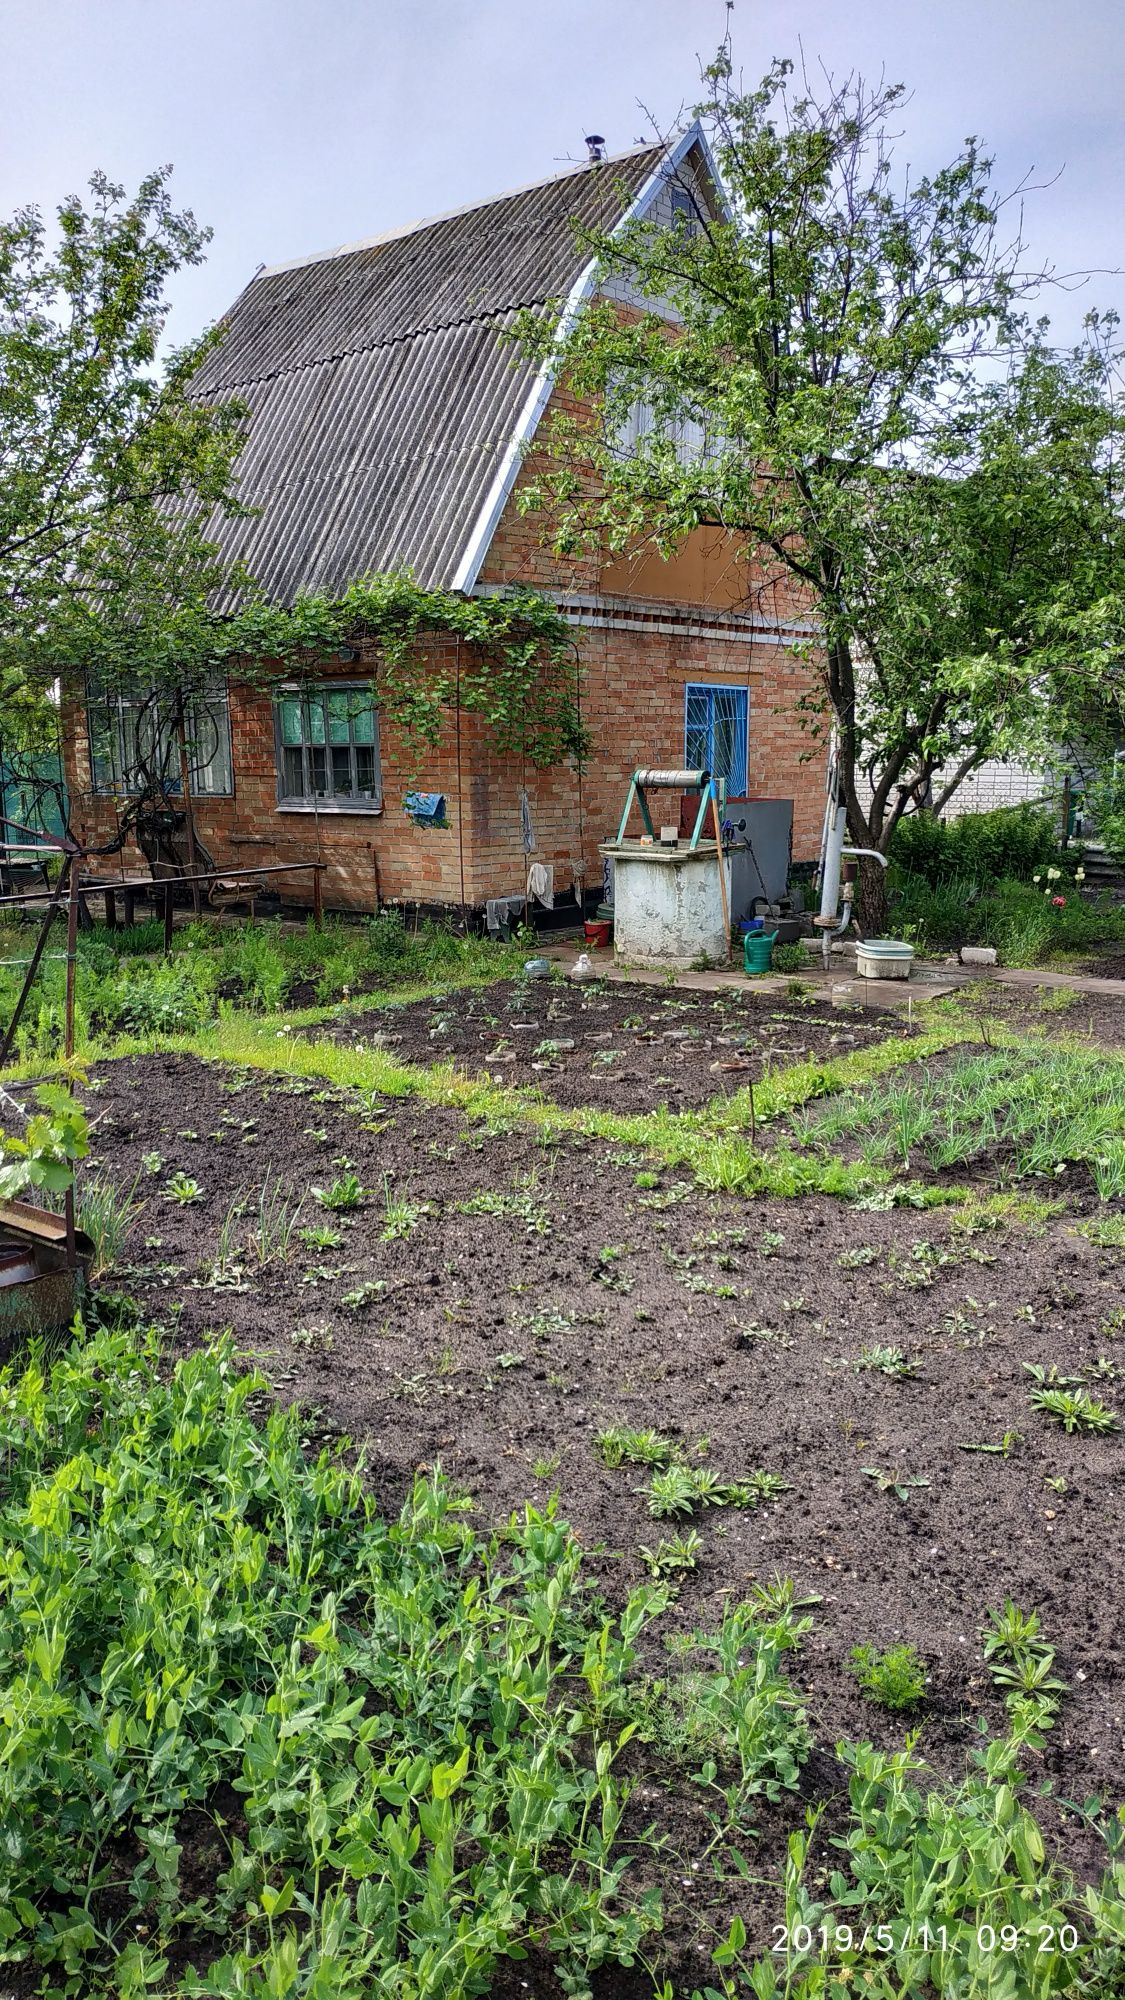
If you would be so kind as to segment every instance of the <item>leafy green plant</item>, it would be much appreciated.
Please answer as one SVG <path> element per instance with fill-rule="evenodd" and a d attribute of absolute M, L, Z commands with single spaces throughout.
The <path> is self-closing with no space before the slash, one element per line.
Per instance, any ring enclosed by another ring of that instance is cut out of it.
<path fill-rule="evenodd" d="M 326 1223 L 303 1226 L 298 1231 L 299 1240 L 306 1248 L 325 1250 L 339 1248 L 344 1239 L 342 1231 Z"/>
<path fill-rule="evenodd" d="M 596 1434 L 595 1445 L 606 1467 L 617 1468 L 627 1464 L 666 1466 L 674 1457 L 676 1448 L 671 1441 L 653 1430 L 635 1430 L 612 1425 Z"/>
<path fill-rule="evenodd" d="M 414 1233 L 423 1217 L 429 1211 L 426 1204 L 412 1201 L 406 1197 L 392 1195 L 389 1176 L 384 1174 L 384 1216 L 381 1236 L 384 1241 L 395 1241 L 407 1239 Z"/>
<path fill-rule="evenodd" d="M 639 1554 L 650 1574 L 657 1581 L 670 1580 L 695 1570 L 702 1547 L 702 1538 L 696 1530 L 688 1530 L 686 1534 L 677 1533 L 660 1539 L 655 1548 L 640 1544 Z"/>
<path fill-rule="evenodd" d="M 353 1170 L 338 1176 L 328 1187 L 312 1186 L 309 1193 L 323 1207 L 334 1213 L 349 1213 L 361 1206 L 366 1196 L 366 1191 Z"/>
<path fill-rule="evenodd" d="M 1023 1613 L 1012 1600 L 1006 1600 L 1000 1611 L 990 1610 L 983 1638 L 983 1651 L 993 1681 L 1003 1692 L 1010 1707 L 1032 1701 L 1041 1724 L 1047 1721 L 1057 1706 L 1057 1698 L 1066 1691 L 1066 1683 L 1053 1672 L 1055 1650 L 1042 1636 L 1038 1612 Z"/>
<path fill-rule="evenodd" d="M 251 1215 L 248 1242 L 260 1265 L 283 1260 L 288 1256 L 303 1206 L 303 1195 L 294 1193 L 284 1187 L 277 1176 L 268 1172 L 257 1195 Z"/>
<path fill-rule="evenodd" d="M 925 1663 L 910 1644 L 901 1643 L 881 1652 L 867 1643 L 852 1647 L 850 1655 L 851 1669 L 864 1693 L 881 1706 L 895 1712 L 913 1710 L 924 1697 L 928 1678 Z"/>
<path fill-rule="evenodd" d="M 182 1170 L 177 1170 L 165 1182 L 163 1191 L 166 1198 L 181 1206 L 197 1204 L 203 1197 L 203 1189 L 195 1179 Z"/>
<path fill-rule="evenodd" d="M 28 1116 L 23 1135 L 0 1130 L 0 1200 L 16 1199 L 27 1190 L 41 1190 L 50 1195 L 61 1195 L 73 1185 L 75 1162 L 86 1157 L 89 1151 L 89 1123 L 80 1101 L 61 1085 L 39 1084 L 33 1095 L 38 1109 Z"/>
<path fill-rule="evenodd" d="M 6 1956 L 60 1993 L 105 1996 L 155 1987 L 188 1922 L 198 1942 L 190 1990 L 198 1996 L 411 1994 L 418 1966 L 432 1992 L 487 1991 L 498 1962 L 528 1949 L 533 1936 L 580 1985 L 594 1965 L 631 1961 L 655 1912 L 625 1894 L 626 1853 L 618 1841 L 626 1790 L 615 1770 L 640 1631 L 668 1598 L 650 1585 L 632 1595 L 619 1619 L 603 1615 L 582 1581 L 582 1552 L 554 1510 L 528 1508 L 496 1536 L 478 1535 L 439 1475 L 417 1482 L 398 1520 L 382 1520 L 360 1475 L 339 1453 L 303 1456 L 300 1412 L 274 1409 L 260 1430 L 249 1414 L 265 1384 L 239 1368 L 230 1340 L 165 1367 L 153 1335 L 91 1328 L 46 1372 L 42 1358 L 0 1376 L 1 1682 L 18 1704 L 19 1755 L 0 1760 L 0 1931 Z M 137 1859 L 101 1893 L 106 1842 Z M 178 1831 L 190 1811 L 195 1834 L 191 1872 L 181 1868 Z M 574 1658 L 597 1665 L 598 1699 L 573 1677 Z M 241 1801 L 235 1830 L 225 1800 Z"/>
<path fill-rule="evenodd" d="M 1103 1435 L 1119 1428 L 1118 1414 L 1095 1398 L 1083 1386 L 1071 1389 L 1043 1387 L 1031 1391 L 1030 1400 L 1036 1409 L 1060 1425 L 1069 1434 L 1084 1432 Z"/>
<path fill-rule="evenodd" d="M 902 1502 L 908 1501 L 913 1491 L 928 1487 L 931 1481 L 926 1477 L 866 1466 L 861 1468 L 862 1474 L 875 1482 L 881 1493 L 893 1493 Z"/>
<path fill-rule="evenodd" d="M 902 1349 L 895 1346 L 874 1344 L 861 1351 L 854 1364 L 857 1371 L 869 1371 L 878 1372 L 895 1379 L 912 1379 L 918 1375 L 919 1363 L 907 1357 Z"/>
<path fill-rule="evenodd" d="M 638 1489 L 647 1499 L 650 1514 L 657 1519 L 689 1514 L 699 1507 L 711 1506 L 718 1507 L 753 1508 L 762 1501 L 777 1498 L 788 1487 L 780 1476 L 757 1470 L 740 1479 L 723 1480 L 709 1468 L 676 1462 L 654 1472 L 647 1488 Z"/>
<path fill-rule="evenodd" d="M 345 1309 L 357 1313 L 385 1297 L 387 1288 L 385 1279 L 369 1279 L 342 1295 L 340 1302 Z"/>
<path fill-rule="evenodd" d="M 117 1184 L 104 1176 L 86 1174 L 79 1183 L 76 1198 L 76 1220 L 78 1228 L 89 1236 L 95 1248 L 90 1275 L 95 1279 L 119 1265 L 126 1242 L 144 1206 L 136 1197 L 137 1179 L 128 1188 Z"/>

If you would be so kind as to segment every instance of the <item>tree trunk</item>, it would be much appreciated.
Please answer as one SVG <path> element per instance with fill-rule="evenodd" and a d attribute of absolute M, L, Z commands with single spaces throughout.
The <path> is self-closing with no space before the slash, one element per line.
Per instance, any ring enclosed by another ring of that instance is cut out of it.
<path fill-rule="evenodd" d="M 860 857 L 858 864 L 859 874 L 857 908 L 857 927 L 863 936 L 870 938 L 886 935 L 889 905 L 886 875 L 887 870 L 871 857 Z"/>

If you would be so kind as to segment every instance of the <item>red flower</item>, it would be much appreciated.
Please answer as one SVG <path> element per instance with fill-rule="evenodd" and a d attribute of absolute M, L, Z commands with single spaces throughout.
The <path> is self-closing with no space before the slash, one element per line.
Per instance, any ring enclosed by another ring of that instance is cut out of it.
<path fill-rule="evenodd" d="M 1051 898 L 1052 905 L 1058 908 L 1062 908 L 1066 906 L 1066 898 L 1060 895 L 1056 895 Z"/>

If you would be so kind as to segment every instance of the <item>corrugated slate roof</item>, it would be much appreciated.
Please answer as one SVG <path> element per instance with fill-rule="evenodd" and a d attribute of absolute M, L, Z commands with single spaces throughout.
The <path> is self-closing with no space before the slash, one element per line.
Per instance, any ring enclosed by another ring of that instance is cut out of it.
<path fill-rule="evenodd" d="M 252 410 L 250 433 L 239 464 L 241 498 L 262 511 L 257 519 L 218 523 L 212 533 L 227 554 L 240 556 L 271 600 L 288 602 L 300 590 L 337 593 L 361 574 L 408 566 L 423 586 L 450 585 L 515 433 L 537 373 L 502 334 L 521 307 L 545 311 L 572 290 L 587 261 L 575 244 L 574 221 L 602 230 L 614 227 L 660 164 L 661 148 L 651 147 L 555 177 L 547 182 L 370 242 L 260 273 L 237 300 L 224 324 L 224 337 L 196 377 L 201 395 L 238 395 Z"/>

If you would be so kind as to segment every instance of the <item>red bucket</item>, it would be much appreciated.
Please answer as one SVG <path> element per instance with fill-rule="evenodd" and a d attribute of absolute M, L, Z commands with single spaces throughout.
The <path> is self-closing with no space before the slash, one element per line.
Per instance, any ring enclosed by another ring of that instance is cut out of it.
<path fill-rule="evenodd" d="M 612 923 L 607 920 L 587 920 L 584 925 L 584 932 L 586 943 L 595 948 L 601 948 L 608 947 L 611 941 L 612 933 Z"/>

